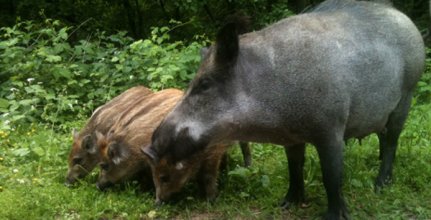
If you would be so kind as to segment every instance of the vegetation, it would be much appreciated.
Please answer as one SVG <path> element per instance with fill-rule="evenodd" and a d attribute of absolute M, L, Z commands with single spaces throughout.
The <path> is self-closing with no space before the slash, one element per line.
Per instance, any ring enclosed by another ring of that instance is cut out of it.
<path fill-rule="evenodd" d="M 282 148 L 257 144 L 252 145 L 254 165 L 249 169 L 241 168 L 242 161 L 239 148 L 232 148 L 228 172 L 222 174 L 220 180 L 220 195 L 213 205 L 198 198 L 195 185 L 191 184 L 181 193 L 179 201 L 160 207 L 154 205 L 154 191 L 141 192 L 135 182 L 106 192 L 99 192 L 95 187 L 96 171 L 74 188 L 65 187 L 63 183 L 67 168 L 66 160 L 71 141 L 71 135 L 54 129 L 49 125 L 35 124 L 29 127 L 15 127 L 10 130 L 1 130 L 0 170 L 0 218 L 13 219 L 137 219 L 178 217 L 183 218 L 242 218 L 246 219 L 263 218 L 289 218 L 293 219 L 318 218 L 326 207 L 326 197 L 322 183 L 318 157 L 313 147 L 309 146 L 307 152 L 305 171 L 306 194 L 309 200 L 307 208 L 295 208 L 289 211 L 283 211 L 278 208 L 278 203 L 287 191 L 288 180 L 286 160 Z M 344 193 L 350 209 L 351 215 L 354 219 L 431 219 L 431 190 L 429 186 L 431 179 L 431 125 L 431 104 L 416 104 L 413 108 L 404 132 L 400 140 L 400 146 L 394 167 L 394 183 L 378 194 L 374 192 L 373 183 L 379 168 L 377 136 L 373 135 L 363 140 L 361 146 L 355 139 L 348 142 L 345 151 Z M 66 123 L 65 128 L 80 126 L 82 122 Z"/>
<path fill-rule="evenodd" d="M 44 122 L 53 123 L 59 125 L 78 117 L 82 119 L 89 115 L 94 109 L 126 89 L 138 84 L 142 84 L 156 90 L 162 89 L 166 87 L 177 87 L 184 88 L 193 76 L 200 58 L 199 50 L 207 44 L 206 36 L 195 36 L 195 42 L 186 45 L 183 41 L 165 43 L 170 37 L 170 27 L 152 28 L 152 38 L 134 41 L 123 32 L 108 36 L 102 32 L 90 36 L 73 44 L 68 42 L 68 38 L 73 34 L 72 28 L 62 25 L 59 21 L 47 20 L 42 24 L 37 24 L 30 22 L 19 23 L 13 27 L 0 28 L 0 84 L 0 111 L 6 114 L 2 116 L 9 121 Z"/>
<path fill-rule="evenodd" d="M 36 21 L 25 21 L 0 28 L 0 208 L 0 219 L 140 219 L 178 217 L 183 218 L 290 218 L 294 219 L 317 218 L 325 211 L 326 197 L 322 183 L 318 157 L 312 145 L 307 148 L 305 171 L 306 195 L 308 199 L 306 207 L 283 211 L 278 208 L 278 203 L 287 191 L 288 181 L 286 157 L 281 147 L 253 143 L 253 165 L 250 169 L 241 167 L 242 159 L 238 146 L 231 149 L 229 167 L 220 177 L 220 195 L 214 203 L 208 203 L 198 198 L 195 185 L 190 183 L 180 195 L 179 201 L 160 207 L 154 207 L 154 191 L 142 192 L 135 182 L 116 187 L 108 192 L 99 192 L 94 185 L 97 175 L 96 171 L 74 188 L 65 187 L 63 183 L 67 168 L 66 159 L 72 141 L 71 134 L 72 129 L 81 127 L 94 109 L 130 87 L 139 84 L 158 90 L 171 87 L 185 88 L 195 72 L 200 60 L 199 49 L 209 44 L 211 38 L 203 34 L 204 25 L 210 18 L 204 7 L 208 6 L 215 21 L 229 12 L 222 5 L 235 4 L 237 8 L 247 8 L 246 12 L 262 15 L 256 22 L 257 28 L 292 13 L 278 1 L 168 1 L 140 5 L 152 9 L 164 2 L 168 20 L 161 22 L 163 26 L 148 28 L 157 24 L 149 22 L 142 27 L 141 41 L 130 38 L 137 34 L 114 31 L 123 25 L 121 15 L 117 22 L 113 22 L 114 13 L 123 13 L 118 7 L 128 1 L 116 1 L 110 6 L 104 5 L 105 1 L 90 1 L 111 9 L 106 11 L 94 6 L 97 10 L 91 11 L 87 1 L 75 1 L 74 8 L 88 8 L 83 13 L 94 13 L 101 19 L 97 22 L 41 19 L 45 14 L 20 12 L 16 15 L 26 14 Z M 373 183 L 379 168 L 377 136 L 372 135 L 364 139 L 361 144 L 356 140 L 349 140 L 345 149 L 344 193 L 353 219 L 431 219 L 431 213 L 431 131 L 431 58 L 427 58 L 427 70 L 419 82 L 408 120 L 401 138 L 394 169 L 394 183 L 378 194 L 374 192 Z M 59 10 L 48 1 L 40 1 L 46 13 L 58 13 L 54 17 L 64 18 L 68 13 L 64 4 L 73 1 L 63 0 Z M 21 10 L 31 10 L 34 0 L 9 1 Z M 175 7 L 179 7 L 180 20 L 185 23 L 170 19 Z M 197 16 L 190 21 L 184 20 L 191 13 Z M 164 12 L 160 9 L 153 18 L 158 19 Z M 147 3 L 151 1 L 133 1 L 140 3 Z"/>

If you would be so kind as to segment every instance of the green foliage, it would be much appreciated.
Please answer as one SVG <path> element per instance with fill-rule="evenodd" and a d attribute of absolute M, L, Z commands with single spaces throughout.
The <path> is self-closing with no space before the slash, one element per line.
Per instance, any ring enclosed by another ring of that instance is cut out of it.
<path fill-rule="evenodd" d="M 23 22 L 12 27 L 0 28 L 0 110 L 3 126 L 9 122 L 25 121 L 30 122 L 40 121 L 58 124 L 88 115 L 94 109 L 119 94 L 127 88 L 140 84 L 147 86 L 154 90 L 158 90 L 168 87 L 184 88 L 194 75 L 200 60 L 199 49 L 207 44 L 206 36 L 196 36 L 195 42 L 187 45 L 181 41 L 168 43 L 170 27 L 153 28 L 150 39 L 134 41 L 123 32 L 108 36 L 101 32 L 71 45 L 68 40 L 73 32 L 71 27 L 64 26 L 58 21 L 48 19 L 41 25 L 30 22 Z"/>
<path fill-rule="evenodd" d="M 431 102 L 431 49 L 427 47 L 427 55 L 425 67 L 425 71 L 422 76 L 418 83 L 416 90 L 415 96 L 414 103 L 420 103 L 422 104 Z"/>

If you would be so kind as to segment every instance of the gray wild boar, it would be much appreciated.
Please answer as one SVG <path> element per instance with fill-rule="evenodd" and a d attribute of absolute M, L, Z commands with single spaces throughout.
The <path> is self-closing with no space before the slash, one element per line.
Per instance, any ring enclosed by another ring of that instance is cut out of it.
<path fill-rule="evenodd" d="M 408 114 L 414 89 L 424 69 L 424 43 L 418 30 L 408 17 L 390 6 L 371 2 L 344 0 L 328 0 L 306 13 L 284 19 L 261 30 L 237 36 L 239 22 L 227 23 L 217 34 L 216 41 L 208 50 L 195 77 L 180 103 L 167 116 L 153 134 L 151 147 L 145 151 L 155 164 L 165 160 L 170 164 L 180 163 L 208 147 L 216 147 L 219 142 L 231 140 L 269 142 L 285 146 L 288 158 L 290 185 L 281 206 L 285 208 L 304 201 L 304 187 L 303 172 L 305 143 L 311 143 L 316 147 L 319 157 L 329 206 L 324 218 L 331 219 L 348 218 L 348 211 L 342 194 L 343 156 L 344 140 L 376 133 L 379 137 L 382 160 L 375 187 L 381 187 L 391 180 L 393 162 L 399 137 Z"/>
<path fill-rule="evenodd" d="M 126 109 L 129 104 L 133 102 L 138 98 L 152 93 L 152 91 L 142 86 L 137 86 L 129 89 L 124 92 L 107 103 L 97 108 L 80 132 L 73 130 L 73 141 L 70 153 L 68 159 L 68 166 L 69 166 L 66 178 L 65 184 L 68 185 L 75 183 L 77 179 L 85 177 L 99 162 L 100 156 L 96 147 L 95 138 L 96 140 L 95 129 L 102 133 L 106 133 L 108 131 L 122 111 Z"/>

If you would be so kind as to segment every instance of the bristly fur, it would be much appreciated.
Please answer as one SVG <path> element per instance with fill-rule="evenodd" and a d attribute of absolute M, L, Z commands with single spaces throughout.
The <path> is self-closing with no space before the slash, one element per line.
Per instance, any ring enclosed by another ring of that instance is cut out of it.
<path fill-rule="evenodd" d="M 302 13 L 322 12 L 329 12 L 334 11 L 345 8 L 351 8 L 358 5 L 358 4 L 354 2 L 365 2 L 365 1 L 345 0 L 327 0 L 323 2 L 314 7 L 312 7 Z M 381 4 L 389 6 L 392 6 L 391 1 L 382 0 L 380 1 L 372 1 L 375 3 Z"/>
<path fill-rule="evenodd" d="M 69 154 L 68 161 L 69 167 L 65 183 L 70 184 L 75 182 L 77 178 L 81 178 L 88 174 L 100 161 L 101 158 L 96 145 L 95 130 L 104 135 L 111 128 L 115 121 L 124 110 L 139 97 L 153 93 L 150 89 L 142 86 L 136 86 L 125 91 L 105 104 L 97 108 L 80 132 L 75 130 L 72 134 L 73 140 L 72 148 Z M 76 158 L 80 161 L 78 164 L 74 162 Z"/>
<path fill-rule="evenodd" d="M 338 10 L 342 8 L 344 8 L 349 5 L 353 2 L 355 2 L 355 0 L 328 0 L 321 3 L 314 7 L 313 7 L 303 13 L 316 12 L 325 12 Z"/>
<path fill-rule="evenodd" d="M 103 155 L 102 160 L 102 164 L 107 164 L 110 168 L 101 172 L 97 184 L 100 190 L 108 187 L 112 184 L 120 183 L 135 178 L 142 173 L 146 174 L 150 174 L 149 166 L 147 157 L 141 153 L 141 147 L 150 145 L 152 132 L 163 119 L 173 108 L 182 97 L 183 92 L 176 89 L 166 89 L 161 91 L 136 98 L 134 102 L 129 104 L 127 109 L 121 112 L 114 124 L 103 138 L 99 138 L 98 146 Z M 152 182 L 151 174 L 138 179 L 144 186 Z"/>

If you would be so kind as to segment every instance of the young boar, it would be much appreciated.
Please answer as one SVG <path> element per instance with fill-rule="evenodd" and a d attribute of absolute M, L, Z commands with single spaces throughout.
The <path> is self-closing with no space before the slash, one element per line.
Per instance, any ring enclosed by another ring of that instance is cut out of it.
<path fill-rule="evenodd" d="M 195 178 L 201 193 L 203 197 L 210 201 L 214 200 L 217 195 L 217 182 L 218 174 L 222 160 L 225 155 L 229 145 L 221 144 L 220 145 L 206 148 L 205 150 L 196 154 L 192 157 L 190 157 L 178 163 L 170 163 L 169 159 L 163 158 L 157 163 L 152 163 L 150 157 L 148 160 L 151 164 L 153 179 L 156 190 L 156 203 L 159 204 L 168 201 L 173 194 L 179 192 L 190 179 Z M 147 155 L 152 154 L 151 152 L 147 152 L 152 149 L 149 147 L 145 147 L 141 150 Z"/>
<path fill-rule="evenodd" d="M 261 30 L 238 36 L 238 23 L 228 23 L 218 32 L 215 44 L 209 48 L 194 78 L 180 103 L 167 116 L 153 134 L 149 155 L 156 165 L 165 159 L 168 164 L 177 164 L 192 157 L 197 153 L 222 142 L 232 140 L 268 142 L 286 146 L 290 184 L 281 206 L 287 208 L 293 204 L 302 203 L 304 199 L 304 187 L 303 172 L 305 144 L 310 143 L 316 147 L 320 160 L 323 180 L 328 202 L 325 219 L 350 218 L 342 192 L 343 160 L 344 139 L 359 138 L 374 133 L 378 135 L 382 160 L 375 184 L 379 188 L 390 182 L 399 137 L 408 114 L 415 87 L 424 69 L 425 51 L 423 40 L 419 31 L 408 17 L 390 6 L 371 2 L 346 0 L 328 0 L 309 12 L 282 20 Z"/>
<path fill-rule="evenodd" d="M 97 130 L 102 133 L 106 133 L 117 119 L 121 112 L 125 110 L 128 106 L 138 98 L 151 94 L 152 91 L 142 86 L 137 86 L 127 90 L 107 103 L 97 108 L 80 132 L 73 130 L 73 141 L 71 150 L 68 159 L 68 170 L 65 182 L 66 186 L 75 183 L 77 179 L 85 177 L 99 162 L 100 158 L 100 155 L 96 146 L 95 139 L 96 139 L 95 132 Z"/>
<path fill-rule="evenodd" d="M 156 93 L 142 97 L 133 103 L 118 117 L 117 121 L 105 135 L 96 131 L 97 141 L 97 146 L 101 155 L 100 163 L 99 163 L 101 170 L 96 185 L 98 189 L 103 190 L 117 183 L 121 183 L 128 180 L 135 179 L 139 180 L 144 187 L 148 186 L 152 176 L 147 157 L 141 152 L 140 148 L 150 144 L 153 131 L 160 123 L 163 119 L 174 107 L 183 95 L 182 91 L 174 89 L 167 89 Z M 210 154 L 203 154 L 203 157 L 199 158 L 190 162 L 190 164 L 196 164 L 201 163 L 202 158 L 208 158 L 212 157 L 217 158 L 205 163 L 208 168 L 204 168 L 214 173 L 207 176 L 212 176 L 214 180 L 212 188 L 215 188 L 217 174 L 213 171 L 210 163 L 218 164 L 216 170 L 218 170 L 222 149 L 214 151 Z M 243 154 L 245 167 L 251 165 L 251 154 L 247 143 L 239 143 Z M 177 184 L 176 188 L 171 189 L 171 191 L 178 191 L 184 183 Z M 184 173 L 183 179 L 188 180 L 191 175 Z M 154 178 L 155 186 L 160 186 L 158 178 Z M 158 173 L 168 174 L 157 169 Z M 170 189 L 164 188 L 167 192 Z M 194 166 L 199 167 L 200 165 Z"/>
<path fill-rule="evenodd" d="M 152 181 L 151 170 L 147 163 L 146 158 L 140 151 L 140 147 L 150 145 L 152 133 L 168 112 L 170 112 L 183 95 L 182 91 L 174 89 L 167 89 L 149 95 L 143 96 L 138 99 L 127 108 L 118 118 L 116 122 L 105 135 L 102 133 L 97 132 L 97 146 L 101 155 L 101 159 L 99 164 L 101 169 L 98 180 L 96 185 L 98 189 L 103 190 L 112 185 L 133 179 L 139 179 L 142 185 L 148 185 L 147 183 Z"/>

